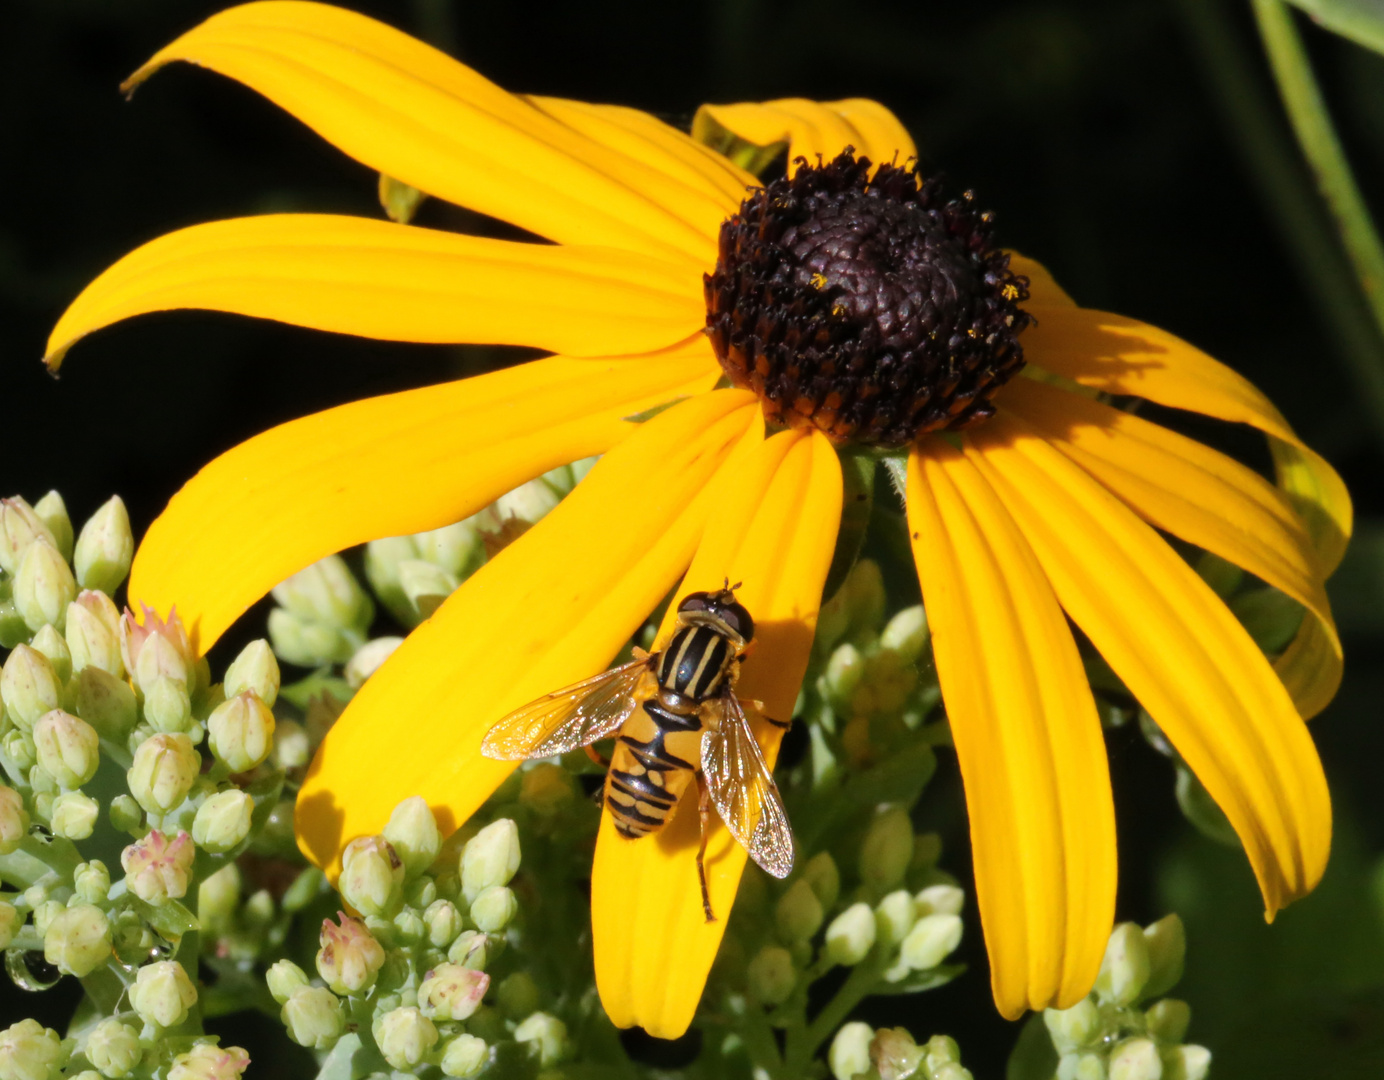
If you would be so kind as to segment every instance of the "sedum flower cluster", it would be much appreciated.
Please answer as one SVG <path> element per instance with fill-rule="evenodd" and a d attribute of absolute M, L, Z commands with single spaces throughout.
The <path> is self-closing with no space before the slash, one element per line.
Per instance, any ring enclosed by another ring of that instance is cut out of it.
<path fill-rule="evenodd" d="M 59 496 L 0 502 L 0 701 L 0 883 L 0 941 L 9 975 L 21 989 L 40 991 L 65 975 L 79 979 L 87 997 L 64 1033 L 24 1018 L 0 1032 L 0 1079 L 235 1080 L 260 1052 L 311 1054 L 322 1078 L 560 1076 L 564 1068 L 611 1068 L 642 1075 L 595 997 L 586 888 L 599 816 L 600 773 L 583 752 L 523 765 L 497 790 L 478 817 L 446 837 L 422 798 L 402 801 L 382 833 L 349 845 L 335 890 L 295 849 L 292 802 L 313 752 L 345 703 L 400 643 L 385 619 L 405 630 L 425 618 L 461 581 L 550 510 L 590 467 L 580 462 L 525 485 L 470 519 L 433 532 L 372 542 L 356 565 L 334 555 L 275 588 L 267 639 L 246 643 L 216 682 L 176 618 L 121 610 L 114 597 L 129 568 L 133 544 L 124 505 L 112 498 L 75 536 Z M 956 1041 L 940 1034 L 919 1045 L 905 1028 L 877 1029 L 853 1017 L 867 997 L 921 993 L 944 985 L 965 969 L 951 959 L 963 940 L 966 894 L 944 869 L 938 835 L 914 828 L 915 807 L 950 736 L 941 712 L 926 617 L 918 604 L 890 612 L 881 565 L 857 560 L 822 611 L 812 665 L 799 704 L 799 746 L 786 748 L 777 773 L 799 845 L 795 873 L 783 882 L 748 868 L 697 1020 L 703 1036 L 695 1071 L 714 1076 L 967 1080 Z M 1167 990 L 1181 966 L 1180 925 L 1172 918 L 1147 929 L 1117 927 L 1097 991 L 1077 1008 L 1047 1015 L 1048 1080 L 1199 1080 L 1210 1056 L 1182 1043 L 1187 1006 L 1167 999 L 1139 1007 Z M 277 1015 L 287 1040 L 305 1049 L 223 1046 L 206 1025 L 247 1007 Z M 280 662 L 310 671 L 284 683 Z M 656 617 L 636 643 L 651 644 Z"/>

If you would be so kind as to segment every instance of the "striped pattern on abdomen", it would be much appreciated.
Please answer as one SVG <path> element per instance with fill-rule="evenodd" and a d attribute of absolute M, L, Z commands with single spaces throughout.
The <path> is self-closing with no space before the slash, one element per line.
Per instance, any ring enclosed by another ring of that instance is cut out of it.
<path fill-rule="evenodd" d="M 657 699 L 649 699 L 627 722 L 617 739 L 606 781 L 605 804 L 611 811 L 617 831 L 630 839 L 646 836 L 662 828 L 698 768 L 695 758 L 702 725 L 698 714 L 684 715 L 669 710 Z M 676 748 L 688 755 L 684 756 L 668 746 L 670 741 L 685 744 Z"/>

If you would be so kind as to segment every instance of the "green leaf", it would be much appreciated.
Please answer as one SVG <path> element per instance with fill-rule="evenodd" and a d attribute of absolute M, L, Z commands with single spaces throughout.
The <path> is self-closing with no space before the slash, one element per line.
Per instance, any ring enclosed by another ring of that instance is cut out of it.
<path fill-rule="evenodd" d="M 832 562 L 823 591 L 823 596 L 829 598 L 834 596 L 859 557 L 872 515 L 875 478 L 877 463 L 873 456 L 852 454 L 842 456 L 843 490 L 842 516 Z"/>
<path fill-rule="evenodd" d="M 1376 52 L 1384 53 L 1384 3 L 1379 0 L 1288 0 L 1325 28 Z"/>
<path fill-rule="evenodd" d="M 1052 1080 L 1056 1072 L 1059 1060 L 1048 1033 L 1041 1013 L 1034 1013 L 1026 1022 L 1010 1055 L 1006 1070 L 1006 1080 Z"/>
<path fill-rule="evenodd" d="M 199 930 L 199 924 L 192 912 L 179 901 L 168 899 L 157 905 L 152 904 L 132 895 L 127 895 L 126 903 L 158 933 L 167 940 L 174 943 L 179 942 L 184 934 Z"/>
<path fill-rule="evenodd" d="M 687 395 L 681 395 L 637 413 L 624 417 L 627 422 L 641 424 L 648 421 L 677 404 L 687 399 Z"/>
<path fill-rule="evenodd" d="M 872 992 L 874 996 L 886 996 L 916 993 L 938 988 L 952 981 L 967 970 L 967 964 L 954 964 L 912 973 L 904 979 L 896 983 L 880 982 Z"/>

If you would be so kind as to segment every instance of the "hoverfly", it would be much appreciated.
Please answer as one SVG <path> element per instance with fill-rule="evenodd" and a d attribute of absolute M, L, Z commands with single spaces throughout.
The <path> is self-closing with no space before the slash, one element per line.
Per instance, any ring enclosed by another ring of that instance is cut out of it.
<path fill-rule="evenodd" d="M 549 757 L 583 746 L 607 771 L 603 796 L 619 834 L 633 839 L 652 835 L 665 825 L 690 782 L 698 784 L 701 843 L 696 860 L 706 921 L 714 921 L 703 862 L 711 803 L 735 838 L 762 868 L 779 879 L 789 875 L 793 861 L 793 840 L 781 798 L 734 689 L 746 646 L 754 637 L 754 621 L 727 581 L 725 589 L 687 594 L 677 608 L 677 628 L 663 651 L 648 654 L 638 649 L 633 661 L 537 699 L 500 720 L 484 738 L 481 752 L 492 759 L 515 760 Z M 606 762 L 589 746 L 619 732 L 611 759 Z"/>

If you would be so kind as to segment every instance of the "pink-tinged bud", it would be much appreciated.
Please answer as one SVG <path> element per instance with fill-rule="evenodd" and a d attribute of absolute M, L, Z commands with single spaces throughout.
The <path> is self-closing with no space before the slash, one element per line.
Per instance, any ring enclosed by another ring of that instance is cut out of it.
<path fill-rule="evenodd" d="M 105 593 L 94 590 L 85 590 L 68 606 L 65 635 L 72 658 L 73 672 L 79 672 L 90 665 L 117 677 L 122 677 L 125 671 L 121 647 L 120 615 L 112 600 Z"/>
<path fill-rule="evenodd" d="M 135 751 L 133 763 L 127 774 L 127 782 L 131 793 L 141 806 L 150 813 L 166 813 L 179 805 L 186 796 L 200 769 L 201 757 L 189 737 L 182 733 L 155 734 L 143 741 Z"/>
<path fill-rule="evenodd" d="M 55 625 L 59 631 L 64 630 L 67 606 L 77 597 L 78 589 L 70 567 L 51 542 L 39 540 L 28 546 L 21 557 L 13 585 L 13 603 L 27 626 L 36 632 L 46 625 Z"/>
<path fill-rule="evenodd" d="M 418 1004 L 424 1015 L 434 1020 L 462 1021 L 470 1017 L 478 1008 L 490 985 L 490 975 L 452 963 L 442 963 L 427 973 L 417 992 Z"/>
<path fill-rule="evenodd" d="M 213 711 L 208 721 L 208 744 L 214 755 L 236 773 L 248 771 L 263 762 L 272 749 L 275 724 L 272 712 L 254 692 L 246 691 L 224 702 Z"/>
<path fill-rule="evenodd" d="M 192 838 L 184 831 L 170 839 L 158 830 L 151 830 L 144 838 L 126 847 L 121 856 L 121 862 L 126 874 L 126 885 L 129 891 L 148 903 L 158 904 L 168 899 L 179 899 L 187 893 L 195 849 Z"/>
<path fill-rule="evenodd" d="M 12 722 L 23 731 L 32 731 L 34 725 L 43 715 L 60 706 L 62 701 L 62 687 L 55 671 L 46 656 L 26 644 L 17 644 L 6 660 L 0 678 L 0 697 Z"/>
<path fill-rule="evenodd" d="M 917 1074 L 925 1056 L 924 1050 L 918 1046 L 909 1032 L 901 1027 L 890 1029 L 881 1029 L 876 1032 L 870 1044 L 870 1059 L 881 1080 L 905 1080 Z"/>
<path fill-rule="evenodd" d="M 30 820 L 19 792 L 5 785 L 0 785 L 0 855 L 8 854 L 14 851 L 28 834 Z"/>
<path fill-rule="evenodd" d="M 356 910 L 367 916 L 392 918 L 402 904 L 405 873 L 403 862 L 391 844 L 381 836 L 359 838 L 348 844 L 342 855 L 342 871 L 338 884 L 342 897 Z"/>
<path fill-rule="evenodd" d="M 250 1062 L 248 1052 L 239 1047 L 219 1047 L 207 1042 L 196 1046 L 191 1050 L 176 1057 L 167 1073 L 167 1080 L 239 1080 Z"/>
<path fill-rule="evenodd" d="M 134 984 L 128 988 L 128 998 L 131 1006 L 145 1022 L 165 1028 L 172 1027 L 182 1022 L 197 999 L 197 993 L 185 970 L 178 961 L 162 961 L 149 964 L 139 969 Z"/>
<path fill-rule="evenodd" d="M 46 539 L 55 549 L 59 548 L 57 538 L 29 504 L 22 497 L 0 499 L 0 569 L 11 575 L 15 575 L 24 552 L 35 540 Z"/>
<path fill-rule="evenodd" d="M 339 912 L 339 925 L 324 919 L 320 937 L 320 949 L 317 955 L 318 972 L 334 992 L 345 995 L 358 994 L 370 989 L 385 960 L 385 951 L 361 921 Z"/>
<path fill-rule="evenodd" d="M 58 708 L 44 715 L 35 725 L 33 735 L 39 765 L 64 789 L 72 790 L 80 787 L 94 776 L 99 764 L 99 737 L 95 729 L 84 721 Z"/>
<path fill-rule="evenodd" d="M 142 605 L 143 618 L 141 623 L 128 608 L 121 620 L 121 641 L 122 657 L 127 670 L 142 690 L 160 677 L 168 677 L 180 680 L 190 688 L 196 658 L 182 623 L 174 608 L 166 622 L 146 606 Z"/>

